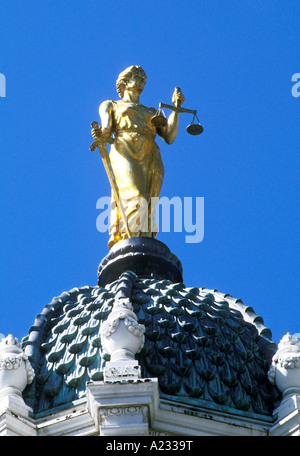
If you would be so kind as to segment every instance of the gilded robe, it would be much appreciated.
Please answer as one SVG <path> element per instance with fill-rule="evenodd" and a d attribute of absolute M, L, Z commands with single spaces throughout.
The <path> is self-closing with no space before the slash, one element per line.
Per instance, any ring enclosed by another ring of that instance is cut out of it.
<path fill-rule="evenodd" d="M 126 214 L 128 226 L 132 236 L 147 236 L 151 237 L 157 235 L 157 228 L 155 224 L 155 206 L 153 198 L 159 198 L 164 176 L 164 169 L 159 148 L 155 141 L 157 131 L 150 121 L 157 111 L 153 108 L 148 108 L 140 104 L 127 103 L 122 101 L 112 102 L 111 117 L 111 125 L 115 140 L 111 147 L 110 156 L 111 163 L 118 186 L 120 195 Z M 121 239 L 128 237 L 120 219 L 120 214 L 112 191 L 111 214 L 111 219 L 109 248 Z"/>

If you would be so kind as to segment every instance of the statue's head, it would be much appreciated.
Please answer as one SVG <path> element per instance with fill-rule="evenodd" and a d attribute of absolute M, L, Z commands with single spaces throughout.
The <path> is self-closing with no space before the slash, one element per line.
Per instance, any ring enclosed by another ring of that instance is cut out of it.
<path fill-rule="evenodd" d="M 130 66 L 121 73 L 120 74 L 118 78 L 116 83 L 117 91 L 120 97 L 123 98 L 124 95 L 124 91 L 126 87 L 127 82 L 131 79 L 132 75 L 136 74 L 140 75 L 143 81 L 143 85 L 142 90 L 146 82 L 147 76 L 145 72 L 142 67 L 138 66 Z"/>

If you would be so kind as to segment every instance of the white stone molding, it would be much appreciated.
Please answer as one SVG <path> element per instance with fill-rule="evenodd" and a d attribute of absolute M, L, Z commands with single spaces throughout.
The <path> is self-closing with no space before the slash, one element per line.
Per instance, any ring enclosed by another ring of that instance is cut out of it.
<path fill-rule="evenodd" d="M 87 409 L 87 405 L 86 398 L 75 401 L 70 407 L 60 410 L 42 414 L 36 418 L 37 436 L 89 436 L 96 435 L 97 432 L 94 421 Z"/>
<path fill-rule="evenodd" d="M 6 397 L 5 401 L 1 400 L 0 419 L 0 436 L 36 436 L 37 434 L 36 426 L 34 420 L 29 417 L 24 417 L 24 409 L 20 407 L 20 403 L 11 397 Z M 2 403 L 6 401 L 6 405 Z M 19 409 L 20 413 L 17 414 Z M 14 410 L 13 412 L 10 410 Z"/>
<path fill-rule="evenodd" d="M 119 435 L 149 435 L 148 418 L 148 409 L 147 405 L 130 405 L 123 407 L 111 407 L 113 408 L 106 407 L 99 410 L 100 415 L 101 429 L 101 435 L 110 436 Z M 118 433 L 122 431 L 122 434 Z"/>
<path fill-rule="evenodd" d="M 87 396 L 66 407 L 38 414 L 34 417 L 24 418 L 8 411 L 0 416 L 0 436 L 5 435 L 71 436 L 86 436 L 90 435 L 107 436 L 141 436 L 145 435 L 154 436 L 215 436 L 220 435 L 229 436 L 267 436 L 272 423 L 270 416 L 261 420 L 256 418 L 237 415 L 206 408 L 193 406 L 159 398 L 157 379 L 141 379 L 128 382 L 91 382 L 87 384 Z"/>
<path fill-rule="evenodd" d="M 104 371 L 104 381 L 116 382 L 133 380 L 141 378 L 141 369 L 137 361 L 133 360 L 132 361 L 128 360 L 130 361 L 125 361 L 107 362 Z"/>
<path fill-rule="evenodd" d="M 152 420 L 156 414 L 155 410 L 159 407 L 158 383 L 157 379 L 144 379 L 127 382 L 89 382 L 87 385 L 87 393 L 88 409 L 94 420 L 100 436 L 140 436 L 149 435 Z"/>

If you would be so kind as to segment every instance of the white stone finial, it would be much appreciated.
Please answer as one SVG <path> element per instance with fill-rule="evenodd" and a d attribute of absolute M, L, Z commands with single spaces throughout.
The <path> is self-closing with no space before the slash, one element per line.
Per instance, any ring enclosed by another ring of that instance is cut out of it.
<path fill-rule="evenodd" d="M 137 318 L 135 314 L 131 309 L 127 302 L 122 303 L 120 299 L 114 306 L 106 322 L 101 327 L 102 345 L 106 352 L 111 355 L 111 361 L 134 359 L 135 354 L 139 352 L 143 346 L 144 342 L 144 337 L 145 327 L 137 322 Z"/>
<path fill-rule="evenodd" d="M 33 381 L 34 375 L 34 371 L 27 357 L 23 351 L 18 340 L 10 334 L 1 340 L 0 345 L 0 397 L 11 395 L 15 395 L 20 396 L 25 387 Z"/>
<path fill-rule="evenodd" d="M 287 333 L 281 340 L 278 346 L 278 350 L 272 360 L 272 364 L 268 373 L 268 376 L 271 383 L 276 385 L 283 394 L 284 396 L 288 394 L 292 391 L 300 390 L 300 340 L 294 335 Z"/>
<path fill-rule="evenodd" d="M 138 363 L 135 359 L 135 355 L 141 350 L 144 344 L 144 340 L 145 326 L 138 323 L 136 315 L 132 310 L 132 306 L 128 298 L 119 298 L 114 305 L 112 311 L 107 320 L 101 327 L 101 339 L 103 348 L 111 357 L 111 361 L 107 363 L 104 372 L 104 378 L 112 380 L 115 379 L 129 379 L 140 377 L 140 370 Z"/>
<path fill-rule="evenodd" d="M 281 340 L 278 345 L 278 349 L 272 360 L 272 364 L 269 370 L 268 375 L 269 379 L 272 384 L 276 385 L 282 394 L 282 399 L 277 408 L 272 412 L 275 419 L 274 424 L 270 430 L 270 435 L 278 436 L 291 435 L 300 435 L 300 341 L 297 334 L 292 335 L 288 332 Z"/>
<path fill-rule="evenodd" d="M 16 338 L 12 336 L 14 335 L 10 334 L 6 337 L 1 338 L 0 345 L 0 349 L 7 346 L 14 346 L 14 345 L 19 348 L 21 347 L 21 346 L 17 338 Z"/>

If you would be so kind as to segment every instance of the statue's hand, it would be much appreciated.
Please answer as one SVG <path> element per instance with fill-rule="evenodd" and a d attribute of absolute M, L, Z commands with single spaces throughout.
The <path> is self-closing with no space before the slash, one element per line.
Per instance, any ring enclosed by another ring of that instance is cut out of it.
<path fill-rule="evenodd" d="M 102 135 L 101 127 L 96 127 L 98 128 L 92 128 L 91 132 L 92 136 L 95 139 L 93 140 L 97 140 L 101 139 Z"/>
<path fill-rule="evenodd" d="M 175 107 L 180 107 L 181 105 L 185 100 L 185 98 L 180 88 L 176 87 L 173 94 L 172 98 L 172 102 Z"/>

